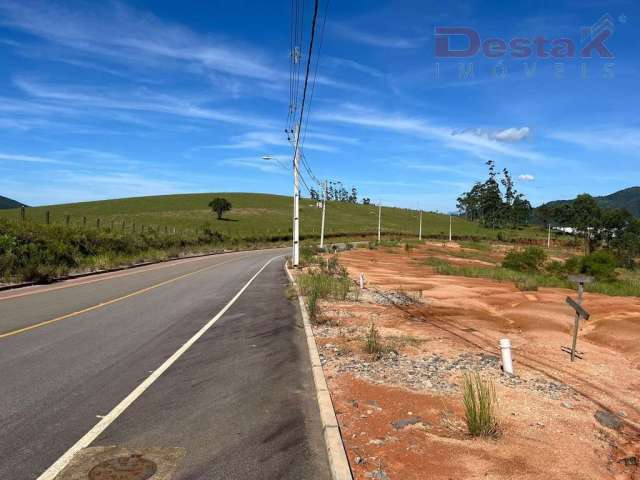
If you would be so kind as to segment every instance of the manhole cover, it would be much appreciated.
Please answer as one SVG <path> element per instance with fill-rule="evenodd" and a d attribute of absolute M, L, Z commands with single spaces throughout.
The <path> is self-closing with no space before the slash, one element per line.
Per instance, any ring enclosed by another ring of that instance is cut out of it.
<path fill-rule="evenodd" d="M 89 480 L 146 480 L 153 476 L 156 472 L 157 466 L 153 461 L 143 458 L 142 455 L 130 455 L 110 459 L 100 463 L 91 469 L 88 476 Z"/>

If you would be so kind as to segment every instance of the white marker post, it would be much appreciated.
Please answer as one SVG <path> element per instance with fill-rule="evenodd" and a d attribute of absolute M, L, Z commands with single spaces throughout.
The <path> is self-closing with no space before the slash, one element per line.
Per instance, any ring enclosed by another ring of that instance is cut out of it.
<path fill-rule="evenodd" d="M 452 217 L 450 214 L 449 218 L 450 222 L 449 223 L 449 242 L 453 241 L 452 240 Z"/>
<path fill-rule="evenodd" d="M 504 373 L 511 375 L 513 375 L 513 368 L 511 352 L 511 343 L 509 339 L 504 338 L 499 341 L 501 351 L 502 365 Z"/>

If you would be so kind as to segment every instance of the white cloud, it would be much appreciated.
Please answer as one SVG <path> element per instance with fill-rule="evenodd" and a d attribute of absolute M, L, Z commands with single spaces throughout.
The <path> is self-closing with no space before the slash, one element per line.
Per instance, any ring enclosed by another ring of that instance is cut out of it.
<path fill-rule="evenodd" d="M 253 131 L 247 133 L 231 137 L 231 143 L 215 145 L 209 145 L 191 148 L 191 152 L 199 150 L 210 149 L 264 149 L 270 147 L 291 147 L 294 145 L 289 142 L 284 134 L 275 133 L 272 131 Z M 334 152 L 339 151 L 335 146 L 304 141 L 304 150 L 314 150 L 326 152 Z M 316 135 L 311 134 L 306 137 L 313 138 L 321 138 Z"/>
<path fill-rule="evenodd" d="M 332 31 L 338 35 L 350 40 L 370 46 L 377 47 L 404 49 L 411 49 L 423 46 L 426 40 L 424 37 L 406 38 L 389 36 L 376 33 L 371 33 L 358 30 L 346 25 L 333 22 L 331 26 Z"/>
<path fill-rule="evenodd" d="M 47 157 L 29 155 L 6 153 L 0 153 L 0 161 L 14 161 L 18 162 L 39 163 L 62 163 L 57 160 Z"/>
<path fill-rule="evenodd" d="M 350 104 L 345 104 L 342 109 L 318 112 L 314 115 L 315 119 L 320 121 L 333 122 L 382 129 L 426 139 L 435 140 L 443 143 L 446 147 L 468 152 L 484 159 L 495 154 L 536 162 L 543 162 L 548 160 L 545 156 L 530 150 L 509 145 L 490 138 L 466 131 L 459 132 L 447 127 L 435 125 L 428 120 L 395 113 L 386 113 Z"/>
<path fill-rule="evenodd" d="M 290 173 L 286 166 L 286 162 L 291 162 L 291 156 L 275 155 L 270 155 L 268 159 L 257 157 L 242 157 L 228 158 L 217 162 L 222 165 L 229 165 L 237 167 L 242 167 L 254 169 L 266 173 L 289 175 Z"/>
<path fill-rule="evenodd" d="M 522 174 L 518 176 L 518 179 L 525 182 L 530 182 L 535 180 L 535 178 L 533 175 L 529 174 Z"/>
<path fill-rule="evenodd" d="M 489 139 L 504 142 L 517 142 L 525 139 L 529 137 L 531 133 L 530 127 L 522 127 L 520 128 L 508 128 L 503 130 L 493 131 L 487 131 L 483 129 L 466 129 L 461 132 L 457 132 L 454 134 L 460 134 L 462 133 L 475 135 L 481 138 Z"/>
<path fill-rule="evenodd" d="M 167 67 L 167 61 L 185 62 L 197 65 L 204 69 L 230 75 L 271 81 L 287 77 L 284 73 L 274 68 L 264 54 L 251 47 L 201 35 L 179 25 L 163 21 L 150 14 L 137 11 L 120 3 L 99 3 L 75 4 L 67 7 L 58 2 L 20 1 L 5 0 L 0 3 L 0 23 L 13 27 L 85 54 L 98 55 L 122 63 L 138 67 L 142 66 Z"/>
<path fill-rule="evenodd" d="M 610 149 L 637 154 L 640 147 L 640 128 L 628 127 L 594 127 L 587 130 L 578 130 L 556 131 L 545 134 L 549 138 L 593 150 L 605 150 Z"/>
<path fill-rule="evenodd" d="M 492 137 L 498 141 L 511 142 L 515 142 L 520 141 L 529 137 L 531 132 L 529 127 L 523 127 L 519 128 L 509 128 L 498 132 L 494 132 Z"/>
<path fill-rule="evenodd" d="M 383 72 L 375 68 L 363 64 L 350 59 L 328 56 L 322 57 L 322 66 L 326 66 L 330 68 L 348 68 L 368 75 L 375 78 L 381 78 L 385 76 Z"/>
<path fill-rule="evenodd" d="M 223 111 L 201 106 L 195 99 L 183 98 L 172 95 L 152 93 L 145 89 L 126 92 L 120 92 L 108 90 L 97 90 L 75 85 L 50 85 L 41 83 L 21 77 L 15 77 L 14 84 L 24 92 L 32 96 L 50 101 L 72 104 L 76 107 L 94 107 L 98 109 L 104 109 L 136 111 L 166 114 L 195 119 L 214 121 L 226 123 L 259 126 L 272 126 L 271 122 L 243 113 Z"/>

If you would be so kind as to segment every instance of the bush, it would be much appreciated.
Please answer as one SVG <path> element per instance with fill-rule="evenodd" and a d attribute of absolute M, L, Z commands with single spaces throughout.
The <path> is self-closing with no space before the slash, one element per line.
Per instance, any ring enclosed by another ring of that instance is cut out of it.
<path fill-rule="evenodd" d="M 601 250 L 583 257 L 582 256 L 580 272 L 594 277 L 599 280 L 609 280 L 614 279 L 616 275 L 617 261 L 616 257 L 609 250 Z"/>
<path fill-rule="evenodd" d="M 531 246 L 521 250 L 513 250 L 507 253 L 502 263 L 502 267 L 512 270 L 523 272 L 536 272 L 541 270 L 547 258 L 546 252 L 540 247 Z"/>
<path fill-rule="evenodd" d="M 535 278 L 526 277 L 516 281 L 516 286 L 519 290 L 524 291 L 538 291 L 538 284 Z"/>
<path fill-rule="evenodd" d="M 495 386 L 491 380 L 483 380 L 478 372 L 465 373 L 463 377 L 463 401 L 467 426 L 470 435 L 478 437 L 495 437 L 498 433 L 498 427 L 495 412 L 496 401 Z"/>

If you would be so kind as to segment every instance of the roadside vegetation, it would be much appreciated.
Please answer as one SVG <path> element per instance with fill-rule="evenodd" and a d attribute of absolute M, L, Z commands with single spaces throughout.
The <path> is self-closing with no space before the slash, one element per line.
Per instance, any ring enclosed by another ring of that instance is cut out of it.
<path fill-rule="evenodd" d="M 616 296 L 640 296 L 640 277 L 635 270 L 620 268 L 620 262 L 613 253 L 607 250 L 600 250 L 585 256 L 573 256 L 565 261 L 549 260 L 544 249 L 537 247 L 528 247 L 508 252 L 501 264 L 494 267 L 486 266 L 457 266 L 441 258 L 429 257 L 424 261 L 438 274 L 492 279 L 492 280 L 512 282 L 522 291 L 533 291 L 541 287 L 554 287 L 574 289 L 576 285 L 568 280 L 568 274 L 582 274 L 593 276 L 596 281 L 585 286 L 586 291 Z"/>
<path fill-rule="evenodd" d="M 6 282 L 29 281 L 46 282 L 74 271 L 90 271 L 143 262 L 176 258 L 187 254 L 207 252 L 230 248 L 251 247 L 271 240 L 263 238 L 248 238 L 244 239 L 228 237 L 209 227 L 182 235 L 166 233 L 162 230 L 149 229 L 135 234 L 114 231 L 109 228 L 100 230 L 56 225 L 42 225 L 29 222 L 13 222 L 0 219 L 0 281 Z"/>

